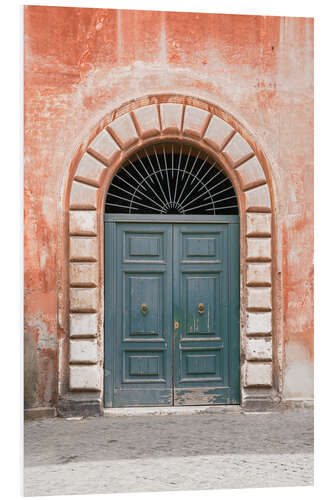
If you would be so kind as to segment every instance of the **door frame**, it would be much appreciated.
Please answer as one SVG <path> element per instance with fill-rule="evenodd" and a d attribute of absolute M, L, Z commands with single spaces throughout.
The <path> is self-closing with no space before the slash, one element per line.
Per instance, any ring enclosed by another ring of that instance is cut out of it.
<path fill-rule="evenodd" d="M 116 326 L 116 314 L 117 316 L 115 285 L 116 277 L 116 260 L 114 257 L 110 259 L 106 259 L 107 255 L 116 255 L 116 223 L 132 223 L 140 225 L 141 223 L 156 224 L 220 224 L 237 225 L 238 229 L 237 234 L 232 230 L 229 241 L 229 253 L 233 276 L 237 279 L 237 287 L 235 291 L 237 295 L 236 302 L 238 309 L 237 317 L 233 320 L 235 325 L 234 330 L 234 334 L 237 330 L 236 340 L 232 348 L 236 348 L 240 357 L 240 240 L 239 229 L 240 219 L 239 215 L 170 215 L 138 214 L 134 215 L 128 214 L 109 214 L 105 213 L 104 216 L 104 270 L 105 274 L 104 293 L 104 346 L 107 345 L 106 337 L 110 336 L 111 349 L 104 349 L 104 406 L 112 407 L 113 398 L 115 361 L 117 355 L 116 348 L 116 338 L 115 334 Z M 235 374 L 235 383 L 240 396 L 240 370 L 241 364 L 239 359 L 237 374 Z M 233 291 L 230 282 L 228 287 L 229 295 Z M 111 224 L 111 230 L 107 231 L 105 226 Z"/>
<path fill-rule="evenodd" d="M 215 101 L 182 94 L 163 93 L 138 96 L 121 104 L 111 103 L 103 116 L 96 117 L 94 127 L 82 129 L 82 134 L 73 148 L 67 175 L 64 179 L 61 201 L 62 210 L 59 221 L 58 298 L 58 394 L 57 409 L 60 415 L 99 415 L 103 412 L 104 308 L 104 204 L 111 181 L 129 156 L 152 143 L 171 141 L 185 142 L 203 150 L 216 160 L 217 168 L 223 169 L 233 184 L 238 201 L 240 220 L 240 333 L 241 371 L 241 407 L 246 408 L 272 408 L 283 394 L 283 366 L 284 362 L 281 239 L 282 229 L 278 223 L 279 208 L 271 161 L 255 133 Z"/>

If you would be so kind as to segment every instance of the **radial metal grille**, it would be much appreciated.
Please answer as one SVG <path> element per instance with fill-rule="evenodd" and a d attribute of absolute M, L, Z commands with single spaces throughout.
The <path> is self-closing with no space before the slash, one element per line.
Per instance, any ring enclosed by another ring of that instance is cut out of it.
<path fill-rule="evenodd" d="M 124 164 L 113 179 L 109 187 L 104 208 L 107 213 L 130 214 L 181 214 L 185 215 L 198 214 L 214 215 L 231 214 L 238 214 L 237 200 L 233 186 L 230 180 L 212 158 L 205 152 L 187 144 L 175 143 L 160 143 L 145 147 L 132 155 Z"/>

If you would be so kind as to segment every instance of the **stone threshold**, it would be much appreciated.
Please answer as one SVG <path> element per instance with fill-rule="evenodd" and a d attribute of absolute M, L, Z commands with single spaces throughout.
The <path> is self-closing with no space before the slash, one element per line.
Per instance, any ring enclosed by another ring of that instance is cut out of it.
<path fill-rule="evenodd" d="M 182 406 L 160 407 L 133 407 L 111 408 L 103 408 L 103 416 L 107 417 L 130 416 L 172 415 L 190 415 L 204 413 L 240 413 L 244 411 L 240 405 L 215 405 L 213 406 Z"/>

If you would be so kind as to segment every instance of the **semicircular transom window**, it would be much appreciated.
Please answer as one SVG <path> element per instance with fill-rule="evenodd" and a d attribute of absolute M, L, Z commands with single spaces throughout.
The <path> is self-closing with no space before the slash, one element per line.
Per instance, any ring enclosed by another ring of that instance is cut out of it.
<path fill-rule="evenodd" d="M 238 214 L 237 198 L 231 181 L 214 159 L 204 151 L 187 144 L 169 142 L 154 144 L 144 147 L 128 158 L 113 179 L 109 187 L 105 203 L 105 213 L 124 214 L 154 214 L 211 215 Z"/>

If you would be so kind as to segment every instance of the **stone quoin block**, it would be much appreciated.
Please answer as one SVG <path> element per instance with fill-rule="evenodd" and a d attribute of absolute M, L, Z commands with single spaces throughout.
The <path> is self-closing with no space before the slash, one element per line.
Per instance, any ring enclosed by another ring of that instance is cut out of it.
<path fill-rule="evenodd" d="M 126 115 L 121 116 L 109 124 L 108 127 L 116 141 L 122 149 L 126 149 L 135 144 L 139 139 L 133 122 L 129 114 L 124 114 Z"/>
<path fill-rule="evenodd" d="M 264 212 L 270 212 L 271 208 L 270 196 L 267 184 L 251 189 L 245 193 L 246 211 L 250 211 L 255 212 L 255 211 Z"/>
<path fill-rule="evenodd" d="M 79 366 L 73 364 L 70 368 L 70 390 L 88 390 L 99 391 L 101 388 L 101 377 L 100 368 L 96 365 L 87 366 L 83 365 Z"/>
<path fill-rule="evenodd" d="M 266 182 L 266 178 L 263 170 L 259 162 L 256 157 L 252 157 L 240 166 L 236 168 L 236 172 L 243 190 L 247 189 L 253 185 L 261 183 Z"/>
<path fill-rule="evenodd" d="M 70 284 L 72 286 L 88 286 L 86 287 L 94 286 L 98 286 L 98 270 L 97 263 L 93 262 L 70 262 L 69 272 Z"/>
<path fill-rule="evenodd" d="M 119 147 L 111 136 L 106 130 L 102 130 L 96 137 L 89 146 L 88 150 L 98 154 L 104 162 L 105 164 L 109 165 L 119 157 L 121 151 Z"/>
<path fill-rule="evenodd" d="M 246 359 L 254 361 L 272 361 L 272 338 L 248 338 L 246 344 Z"/>
<path fill-rule="evenodd" d="M 248 286 L 266 286 L 271 285 L 271 263 L 248 263 L 247 266 L 246 282 Z"/>
<path fill-rule="evenodd" d="M 247 305 L 248 309 L 272 310 L 272 304 L 271 287 L 247 287 Z"/>
<path fill-rule="evenodd" d="M 261 386 L 272 387 L 272 363 L 256 362 L 246 362 L 245 381 L 245 387 L 257 386 Z"/>
<path fill-rule="evenodd" d="M 247 238 L 247 261 L 267 261 L 271 260 L 271 238 Z"/>
<path fill-rule="evenodd" d="M 201 138 L 204 133 L 211 115 L 206 111 L 192 106 L 186 105 L 185 110 L 183 128 L 183 133 L 185 136 L 189 136 L 197 138 Z"/>
<path fill-rule="evenodd" d="M 70 209 L 96 209 L 97 205 L 97 201 L 98 189 L 95 187 L 79 182 L 74 181 L 72 185 L 70 200 Z"/>
<path fill-rule="evenodd" d="M 98 288 L 70 288 L 70 310 L 73 312 L 97 312 L 98 308 Z"/>
<path fill-rule="evenodd" d="M 248 335 L 261 334 L 271 334 L 272 330 L 272 312 L 247 312 L 247 323 L 246 330 Z"/>
<path fill-rule="evenodd" d="M 70 313 L 70 338 L 77 337 L 93 337 L 97 335 L 97 326 L 98 322 L 96 313 Z"/>
<path fill-rule="evenodd" d="M 229 124 L 222 119 L 214 115 L 211 119 L 208 126 L 203 138 L 205 142 L 211 146 L 214 150 L 220 151 L 230 135 L 234 130 Z"/>
<path fill-rule="evenodd" d="M 70 260 L 85 261 L 97 261 L 98 257 L 98 239 L 95 237 L 71 236 L 70 239 Z"/>
<path fill-rule="evenodd" d="M 82 158 L 79 164 L 75 175 L 75 179 L 86 183 L 91 184 L 97 187 L 102 183 L 103 176 L 106 171 L 106 167 L 101 162 L 97 160 L 89 154 L 85 153 Z"/>
<path fill-rule="evenodd" d="M 271 236 L 271 214 L 263 213 L 247 213 L 246 219 L 247 223 L 246 234 L 248 236 Z"/>
<path fill-rule="evenodd" d="M 70 340 L 70 363 L 83 363 L 92 364 L 97 363 L 98 359 L 98 353 L 97 344 L 96 340 Z"/>
<path fill-rule="evenodd" d="M 252 149 L 244 138 L 237 132 L 232 138 L 225 148 L 224 147 L 223 153 L 228 159 L 232 166 L 240 162 L 249 155 L 254 153 Z"/>
<path fill-rule="evenodd" d="M 175 103 L 165 103 L 160 105 L 160 111 L 162 131 L 165 134 L 179 134 L 181 131 L 182 121 L 183 105 Z"/>
<path fill-rule="evenodd" d="M 133 111 L 133 117 L 137 127 L 140 137 L 144 139 L 149 137 L 156 136 L 160 134 L 160 127 L 158 113 L 157 108 L 155 104 L 153 104 L 137 109 Z"/>
<path fill-rule="evenodd" d="M 76 211 L 70 211 L 69 216 L 69 230 L 70 234 L 75 235 L 90 235 L 92 236 L 97 235 L 97 215 L 96 211 L 88 211 L 86 210 L 80 211 L 74 210 Z"/>

